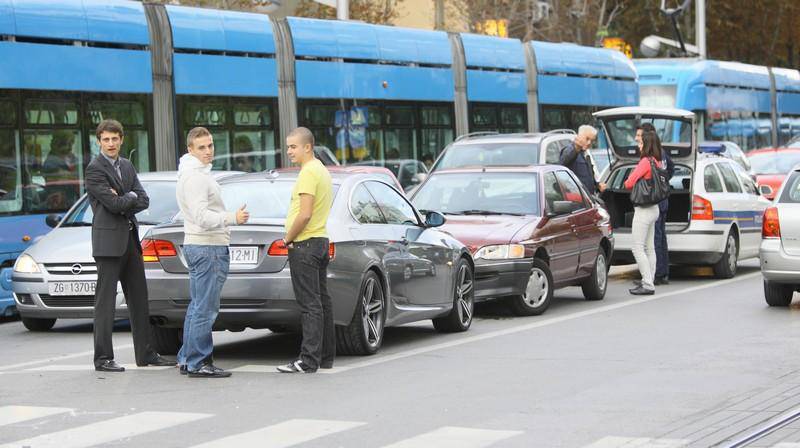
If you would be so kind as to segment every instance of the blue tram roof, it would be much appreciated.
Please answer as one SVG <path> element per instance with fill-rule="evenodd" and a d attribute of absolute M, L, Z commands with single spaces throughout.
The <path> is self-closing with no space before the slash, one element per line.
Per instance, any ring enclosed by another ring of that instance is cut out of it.
<path fill-rule="evenodd" d="M 274 55 L 276 50 L 273 35 L 272 24 L 268 15 L 169 5 L 166 6 L 172 28 L 173 48 L 180 49 L 207 50 L 264 54 Z"/>

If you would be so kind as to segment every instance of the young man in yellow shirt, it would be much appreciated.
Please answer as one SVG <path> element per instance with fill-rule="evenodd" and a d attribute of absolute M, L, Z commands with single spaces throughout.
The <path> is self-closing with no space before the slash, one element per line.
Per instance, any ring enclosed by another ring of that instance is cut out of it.
<path fill-rule="evenodd" d="M 277 369 L 283 373 L 313 373 L 319 368 L 332 368 L 335 355 L 335 333 L 331 299 L 327 290 L 327 268 L 329 261 L 329 241 L 326 226 L 333 198 L 332 182 L 329 172 L 314 154 L 314 136 L 308 128 L 301 127 L 292 131 L 287 137 L 288 155 L 292 163 L 300 164 L 301 169 L 294 187 L 285 226 L 286 234 L 284 241 L 289 250 L 289 263 L 294 293 L 301 310 L 302 342 L 299 358 Z"/>

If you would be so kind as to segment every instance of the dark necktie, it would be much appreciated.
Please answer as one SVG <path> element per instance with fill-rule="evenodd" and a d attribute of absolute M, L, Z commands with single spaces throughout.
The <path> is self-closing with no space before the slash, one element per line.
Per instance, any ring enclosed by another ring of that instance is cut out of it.
<path fill-rule="evenodd" d="M 113 166 L 120 180 L 121 182 L 122 180 L 121 170 L 120 167 L 120 163 L 119 159 L 118 159 L 114 161 Z"/>

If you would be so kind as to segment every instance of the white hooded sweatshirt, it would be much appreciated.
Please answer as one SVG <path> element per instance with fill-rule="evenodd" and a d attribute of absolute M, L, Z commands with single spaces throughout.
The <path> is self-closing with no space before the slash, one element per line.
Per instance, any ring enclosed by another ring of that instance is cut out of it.
<path fill-rule="evenodd" d="M 226 246 L 230 244 L 230 231 L 228 227 L 236 222 L 236 212 L 227 212 L 221 198 L 220 187 L 210 173 L 213 166 L 204 164 L 197 158 L 188 153 L 180 158 L 178 172 L 178 180 L 176 192 L 177 201 L 184 220 L 184 244 L 201 245 Z"/>

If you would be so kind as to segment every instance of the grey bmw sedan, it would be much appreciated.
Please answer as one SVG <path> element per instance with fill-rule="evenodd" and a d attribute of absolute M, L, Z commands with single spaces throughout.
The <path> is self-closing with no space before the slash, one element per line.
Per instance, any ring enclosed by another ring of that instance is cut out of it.
<path fill-rule="evenodd" d="M 370 174 L 344 170 L 331 172 L 335 195 L 328 223 L 331 262 L 328 271 L 328 288 L 334 305 L 334 319 L 337 326 L 337 348 L 340 353 L 366 355 L 375 353 L 383 343 L 384 327 L 431 319 L 437 330 L 447 332 L 465 331 L 471 326 L 473 311 L 473 259 L 463 244 L 436 228 L 444 223 L 444 216 L 432 211 L 423 218 L 399 191 Z M 220 311 L 214 329 L 238 331 L 247 328 L 267 328 L 278 331 L 299 327 L 300 312 L 292 290 L 286 247 L 282 244 L 285 216 L 298 172 L 272 171 L 230 177 L 220 181 L 223 200 L 230 211 L 246 204 L 251 217 L 249 223 L 231 228 L 230 273 L 222 291 Z M 190 297 L 187 265 L 182 251 L 183 226 L 179 216 L 174 222 L 153 227 L 143 241 L 143 253 L 149 293 L 151 319 L 156 323 L 155 342 L 160 353 L 175 353 L 180 345 L 181 329 Z"/>

